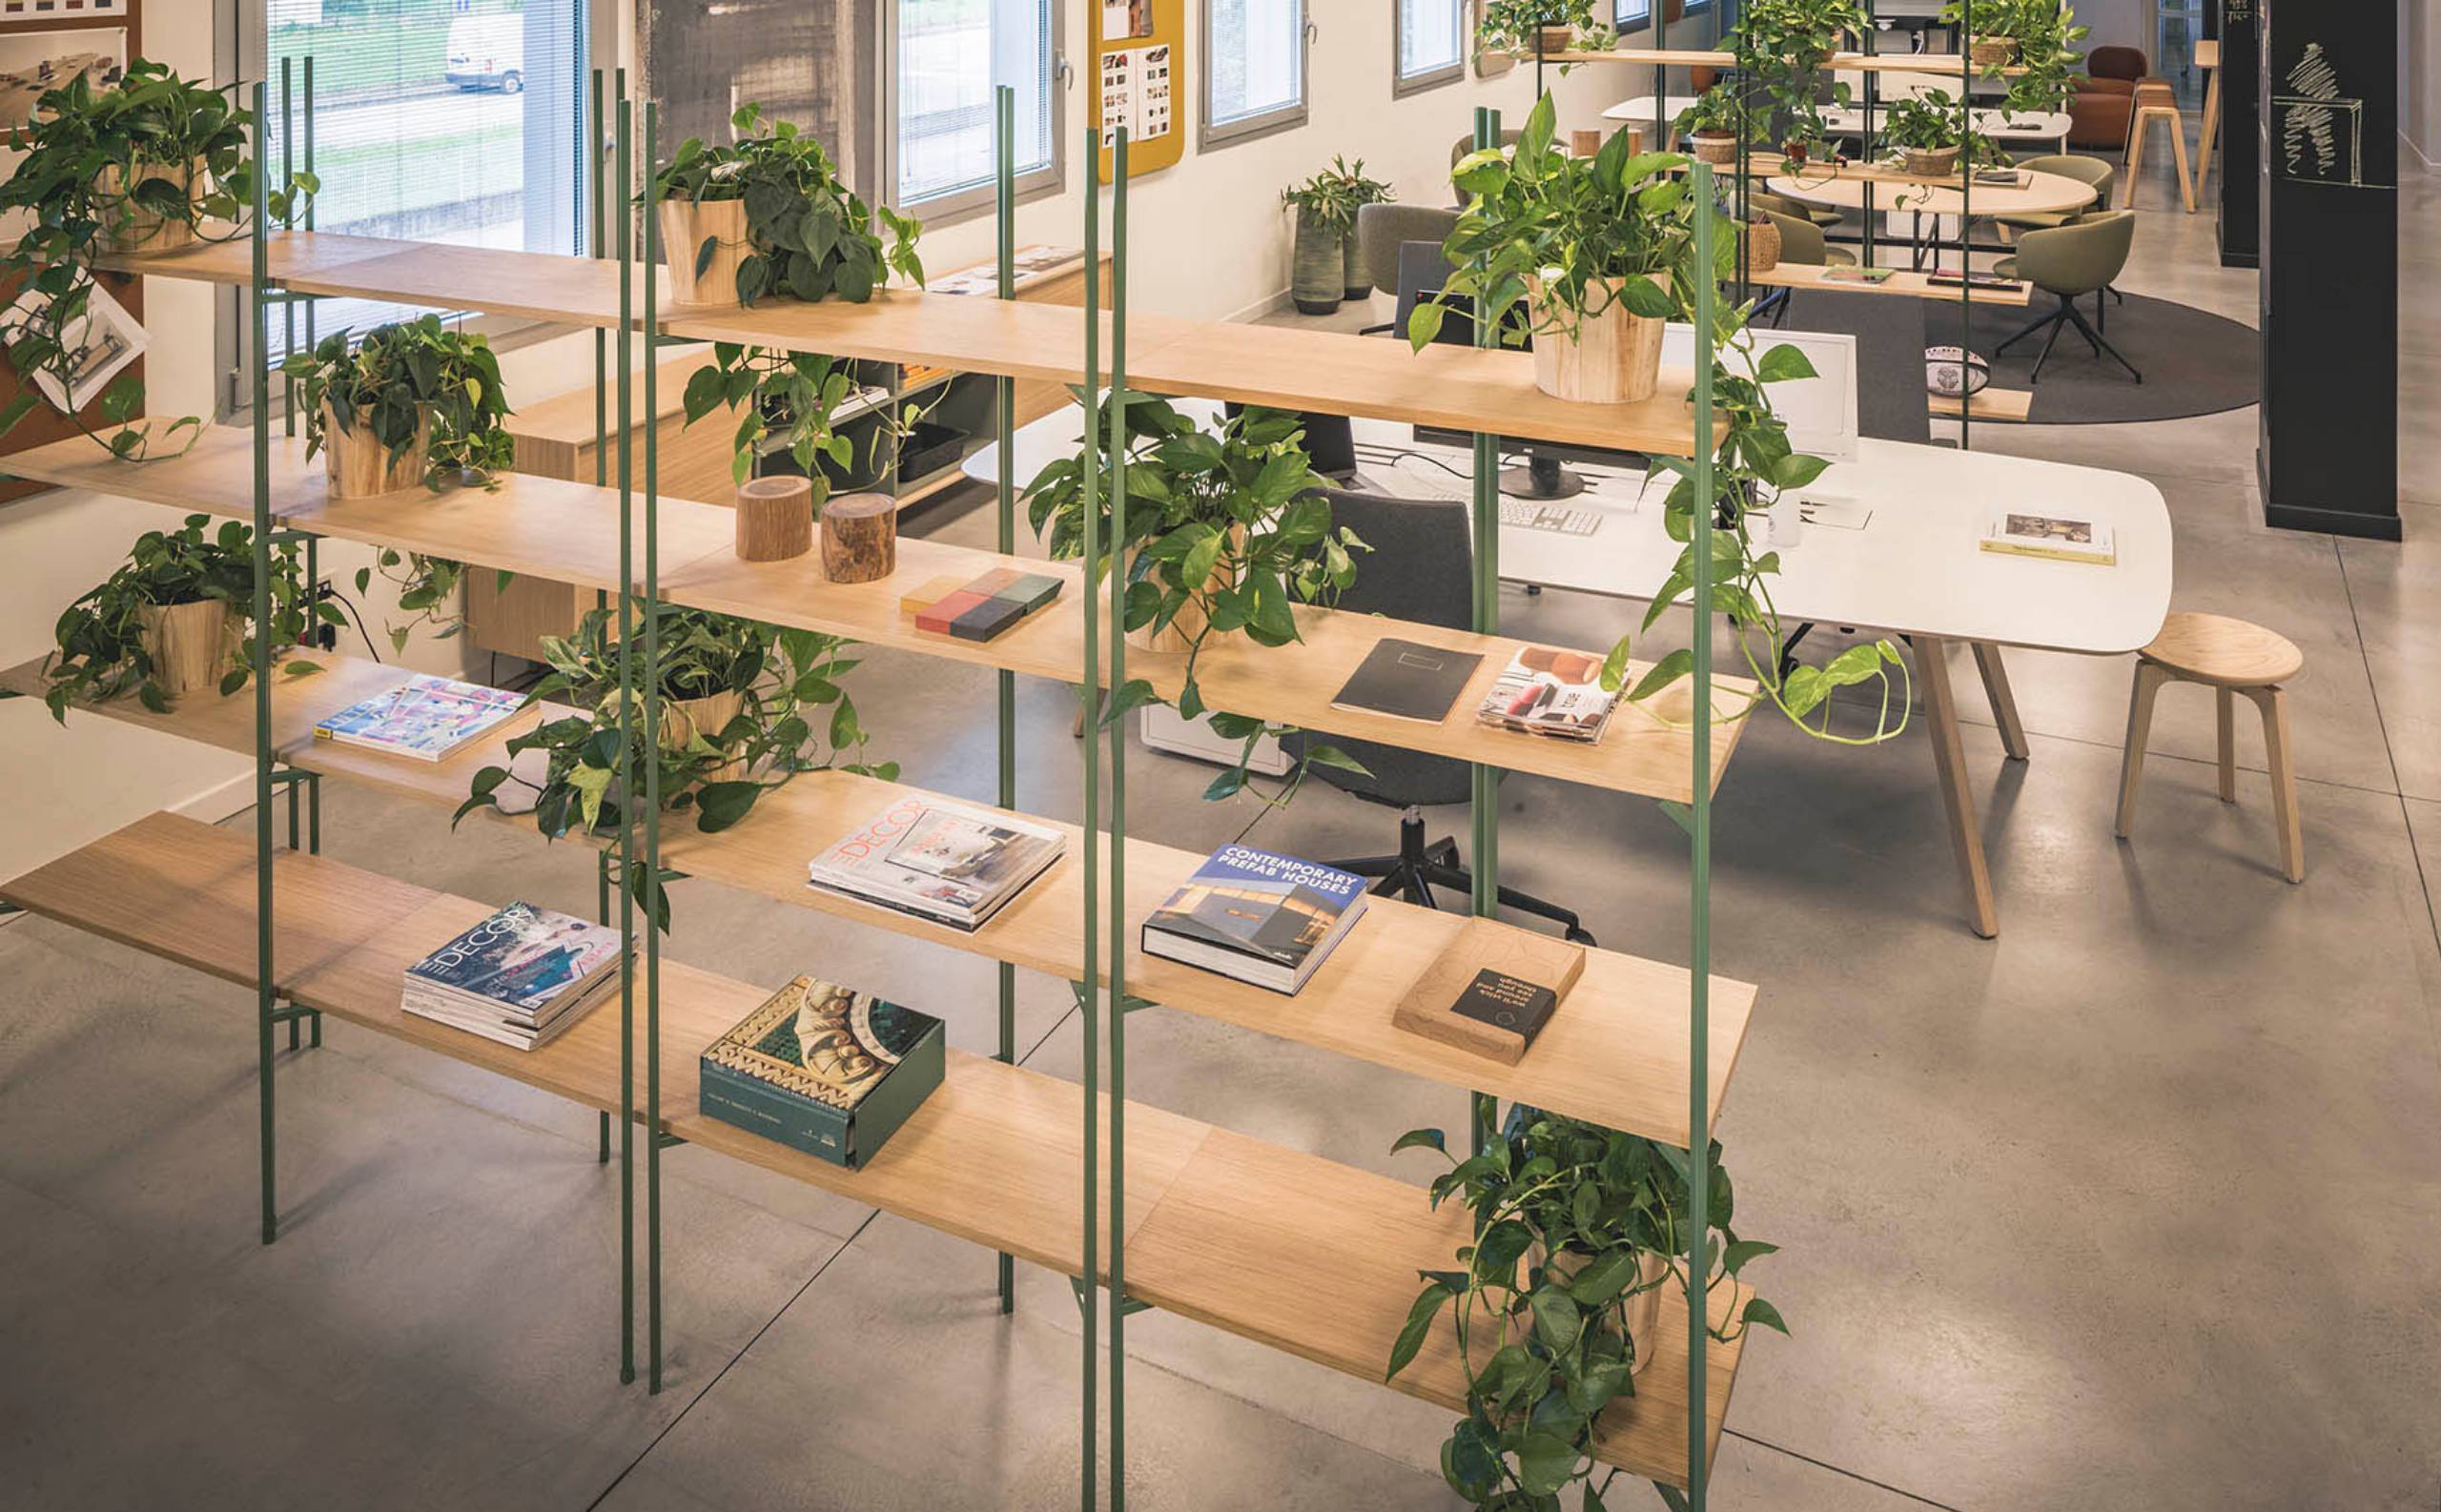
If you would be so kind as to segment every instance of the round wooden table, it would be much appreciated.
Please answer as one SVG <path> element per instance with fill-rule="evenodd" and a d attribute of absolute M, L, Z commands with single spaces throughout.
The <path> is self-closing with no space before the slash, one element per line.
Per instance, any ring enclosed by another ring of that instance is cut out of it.
<path fill-rule="evenodd" d="M 1968 206 L 1979 217 L 2077 211 L 2091 205 L 2096 195 L 2094 186 L 2065 175 L 2028 171 L 2024 186 L 1976 185 L 1965 196 L 1959 191 L 1909 183 L 1802 174 L 1779 174 L 1767 179 L 1767 187 L 1774 193 L 1803 201 L 1849 210 L 1863 211 L 1866 187 L 1872 187 L 1875 211 L 1955 215 Z"/>

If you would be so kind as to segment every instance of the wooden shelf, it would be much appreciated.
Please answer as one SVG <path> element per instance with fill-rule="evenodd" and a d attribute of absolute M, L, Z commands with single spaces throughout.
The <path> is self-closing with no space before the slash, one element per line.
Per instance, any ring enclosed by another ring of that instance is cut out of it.
<path fill-rule="evenodd" d="M 1423 352 L 1345 334 L 1184 319 L 1144 313 L 1129 318 L 1129 383 L 1153 393 L 1227 399 L 1446 427 L 1489 429 L 1519 438 L 1687 456 L 1694 449 L 1689 373 L 1666 372 L 1656 398 L 1636 404 L 1588 404 L 1552 399 L 1535 388 L 1529 354 L 1437 345 Z M 1076 311 L 1058 305 L 926 294 L 893 287 L 863 304 L 771 300 L 751 309 L 678 311 L 661 303 L 662 331 L 679 338 L 733 341 L 1068 384 L 1083 381 L 1083 323 Z M 309 233 L 282 233 L 269 242 L 271 276 L 288 289 L 600 327 L 619 324 L 617 264 L 599 259 Z M 242 284 L 251 278 L 251 248 L 241 241 L 104 260 L 114 271 Z M 1108 362 L 1108 315 L 1100 352 Z"/>
<path fill-rule="evenodd" d="M 1480 1090 L 1685 1147 L 1689 973 L 1680 968 L 1608 950 L 1590 950 L 1584 975 L 1525 1059 L 1509 1068 L 1397 1029 L 1391 1021 L 1405 988 L 1457 934 L 1464 917 L 1380 897 L 1301 993 L 1285 996 L 1130 949 L 1126 968 L 1129 991 L 1160 1004 L 1457 1087 Z M 682 819 L 664 828 L 662 863 L 692 876 L 1071 980 L 1082 972 L 1082 830 L 1061 824 L 1069 853 L 979 931 L 965 932 L 806 887 L 806 862 L 903 795 L 936 796 L 844 772 L 807 773 L 766 794 L 742 825 L 708 835 Z M 311 738 L 318 719 L 410 676 L 406 670 L 331 653 L 311 653 L 321 673 L 274 680 L 272 733 L 278 759 L 300 768 L 356 780 L 454 809 L 482 766 L 506 763 L 505 741 L 543 717 L 534 710 L 437 764 L 407 760 Z M 128 698 L 82 707 L 84 714 L 123 720 L 239 753 L 252 753 L 254 699 L 200 693 L 180 700 L 163 716 Z M 1716 1120 L 1753 1012 L 1754 987 L 1715 975 L 1710 992 L 1709 1109 Z M 1133 838 L 1127 844 L 1128 918 L 1141 921 L 1194 872 L 1201 854 Z M 37 692 L 39 663 L 0 673 L 0 687 Z"/>
<path fill-rule="evenodd" d="M 2031 391 L 1987 388 L 1971 397 L 1971 419 L 2006 423 L 2028 422 L 2033 396 Z M 1930 396 L 1931 414 L 1937 418 L 1959 418 L 1965 407 L 1955 396 Z"/>
<path fill-rule="evenodd" d="M 1958 54 L 1859 53 L 1836 52 L 1821 68 L 1836 72 L 1879 72 L 1983 76 L 1987 71 L 1974 66 L 1969 59 Z M 1593 62 L 1691 67 L 1733 68 L 1740 62 L 1736 52 L 1715 50 L 1616 49 L 1544 55 L 1544 61 L 1559 63 Z M 1999 71 L 2003 76 L 2023 73 L 2023 67 L 2013 65 Z M 1531 61 L 1533 53 L 1518 53 L 1520 57 Z"/>
<path fill-rule="evenodd" d="M 1128 1289 L 1164 1309 L 1235 1332 L 1329 1367 L 1379 1381 L 1419 1287 L 1419 1270 L 1450 1270 L 1454 1249 L 1472 1240 L 1467 1211 L 1453 1202 L 1435 1215 L 1412 1186 L 1216 1129 L 1199 1146 L 1179 1179 L 1128 1246 Z M 1686 1308 L 1679 1294 L 1665 1290 L 1651 1363 L 1635 1378 L 1635 1395 L 1608 1409 L 1597 1425 L 1596 1458 L 1649 1479 L 1686 1483 L 1688 1426 Z M 1386 1384 L 1456 1412 L 1464 1410 L 1465 1374 L 1446 1315 L 1416 1361 Z M 1732 1342 L 1707 1341 L 1706 1458 L 1713 1461 L 1745 1341 L 1742 1335 Z M 1744 1303 L 1724 1286 L 1711 1299 L 1714 1327 L 1722 1326 Z M 1418 1156 L 1418 1174 L 1440 1169 L 1426 1156 Z"/>
<path fill-rule="evenodd" d="M 1340 737 L 1366 740 L 1683 804 L 1692 800 L 1692 742 L 1682 726 L 1693 709 L 1685 682 L 1646 706 L 1622 707 L 1599 744 L 1585 746 L 1477 727 L 1470 713 L 1522 642 L 1317 608 L 1299 609 L 1303 644 L 1270 650 L 1234 637 L 1204 654 L 1197 675 L 1208 705 Z M 1077 567 L 901 538 L 896 575 L 874 584 L 835 584 L 823 580 L 815 555 L 775 563 L 743 562 L 734 555 L 734 513 L 725 507 L 666 497 L 658 504 L 662 596 L 667 601 L 1070 683 L 1083 680 L 1083 616 Z M 523 475 L 503 475 L 497 489 L 413 490 L 359 501 L 328 500 L 320 462 L 306 463 L 302 439 L 273 439 L 272 509 L 285 523 L 338 538 L 441 556 L 589 588 L 618 588 L 616 490 Z M 214 428 L 183 458 L 127 463 L 80 437 L 12 455 L 0 467 L 19 477 L 243 519 L 252 518 L 252 439 L 244 429 Z M 1331 706 L 1331 698 L 1384 635 L 1482 654 L 1484 663 L 1448 717 L 1437 726 Z M 1057 603 L 993 642 L 974 642 L 918 631 L 898 610 L 900 593 L 937 575 L 970 577 L 1003 563 L 1061 574 L 1068 585 Z M 1126 669 L 1173 698 L 1183 683 L 1183 655 L 1130 651 Z M 1742 720 L 1714 726 L 1711 781 L 1715 790 L 1745 725 Z M 1717 706 L 1741 706 L 1751 684 L 1716 676 Z M 636 563 L 641 574 L 643 544 L 639 504 Z M 1014 308 L 997 301 L 962 301 L 977 308 Z"/>
<path fill-rule="evenodd" d="M 1424 1268 L 1446 1268 L 1467 1234 L 1463 1212 L 1432 1213 L 1421 1188 L 1129 1102 L 1125 1275 L 1131 1297 L 1367 1379 L 1379 1381 Z M 698 1052 L 765 998 L 763 989 L 664 961 L 660 1011 L 663 1094 L 656 1125 L 707 1150 L 750 1161 L 850 1198 L 1073 1276 L 1082 1274 L 1082 1095 L 1075 1084 L 952 1050 L 944 1081 L 863 1170 L 850 1172 L 700 1115 L 696 1110 Z M 604 1111 L 619 1107 L 619 1014 L 605 1006 L 541 1050 L 523 1052 L 404 1012 L 398 1004 L 405 966 L 490 912 L 490 906 L 399 882 L 325 858 L 283 851 L 277 857 L 277 978 L 283 998 Z M 25 909 L 240 985 L 254 985 L 256 855 L 240 834 L 161 812 L 1 886 L 0 897 Z M 1686 1482 L 1685 1313 L 1665 1301 L 1652 1361 L 1599 1425 L 1596 1454 L 1640 1477 Z M 1456 1411 L 1463 1405 L 1463 1376 L 1452 1338 L 1441 1332 L 1393 1386 Z M 1743 1342 L 1708 1344 L 1707 1448 L 1714 1452 Z M 1726 1317 L 1735 1301 L 1723 1289 L 1714 1316 Z"/>
<path fill-rule="evenodd" d="M 1906 296 L 1957 302 L 1961 292 L 1957 288 L 1932 285 L 1925 274 L 1912 270 L 1897 270 L 1889 279 L 1879 283 L 1850 282 L 1827 278 L 1825 265 L 1783 262 L 1769 271 L 1749 276 L 1752 284 L 1808 290 L 1817 289 L 1833 293 Z M 2031 287 L 2020 281 L 2008 290 L 1973 289 L 1970 296 L 1973 303 L 2023 307 L 2031 302 Z"/>

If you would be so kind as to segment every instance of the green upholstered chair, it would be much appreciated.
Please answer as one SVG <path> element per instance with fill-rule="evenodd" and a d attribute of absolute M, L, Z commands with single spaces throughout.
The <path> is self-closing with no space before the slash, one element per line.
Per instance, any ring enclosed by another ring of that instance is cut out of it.
<path fill-rule="evenodd" d="M 1459 211 L 1434 207 L 1376 203 L 1359 207 L 1356 228 L 1359 262 L 1370 286 L 1393 294 L 1399 289 L 1401 248 L 1406 242 L 1445 243 L 1458 222 Z M 1378 334 L 1394 328 L 1388 323 L 1365 328 L 1364 334 Z"/>
<path fill-rule="evenodd" d="M 1792 264 L 1854 266 L 1856 256 L 1846 249 L 1828 246 L 1820 226 L 1768 207 L 1757 207 L 1781 235 L 1780 260 Z"/>
<path fill-rule="evenodd" d="M 1750 188 L 1746 196 L 1749 205 L 1807 221 L 1825 230 L 1840 223 L 1843 213 L 1836 209 L 1812 205 L 1792 197 L 1762 189 Z"/>
<path fill-rule="evenodd" d="M 2096 190 L 2091 205 L 2104 209 L 2110 205 L 2116 172 L 2107 161 L 2071 153 L 2028 157 L 2016 165 L 2021 169 L 2082 180 Z M 2064 224 L 2082 211 L 2049 213 L 2024 213 L 1995 217 L 1999 223 L 2018 231 L 2046 229 Z"/>
<path fill-rule="evenodd" d="M 2101 293 L 2120 276 L 2129 256 L 2136 221 L 2134 211 L 2117 210 L 2085 215 L 2058 227 L 2027 232 L 2020 237 L 2016 255 L 1996 264 L 1996 273 L 2023 279 L 2059 299 L 2058 309 L 2027 325 L 1993 349 L 1996 357 L 2037 333 L 2049 332 L 2030 380 L 2036 383 L 2062 330 L 2073 326 L 2099 357 L 2106 354 L 2141 383 L 2144 377 L 2079 311 L 2075 301 L 2083 295 Z"/>

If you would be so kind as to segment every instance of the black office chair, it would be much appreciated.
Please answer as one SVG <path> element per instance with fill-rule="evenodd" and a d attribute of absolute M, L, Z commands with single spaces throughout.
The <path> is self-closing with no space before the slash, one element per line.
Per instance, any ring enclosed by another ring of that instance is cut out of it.
<path fill-rule="evenodd" d="M 1454 501 L 1399 499 L 1369 492 L 1327 490 L 1335 524 L 1349 527 L 1373 549 L 1362 556 L 1357 579 L 1337 603 L 1343 611 L 1388 614 L 1408 622 L 1462 629 L 1471 624 L 1472 560 L 1467 505 Z M 1458 760 L 1372 743 L 1329 739 L 1365 767 L 1369 776 L 1318 765 L 1310 774 L 1363 800 L 1401 807 L 1398 853 L 1329 863 L 1376 881 L 1371 891 L 1432 908 L 1436 885 L 1471 895 L 1473 883 L 1451 838 L 1428 843 L 1422 807 L 1467 802 L 1471 795 L 1470 767 Z M 1572 942 L 1594 944 L 1574 912 L 1510 888 L 1498 889 L 1500 905 L 1558 923 Z M 1302 758 L 1305 737 L 1300 733 L 1282 741 L 1292 756 Z"/>

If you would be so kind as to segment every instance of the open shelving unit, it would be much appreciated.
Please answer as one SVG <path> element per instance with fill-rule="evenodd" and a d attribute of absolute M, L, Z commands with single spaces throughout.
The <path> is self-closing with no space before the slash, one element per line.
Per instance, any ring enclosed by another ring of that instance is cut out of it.
<path fill-rule="evenodd" d="M 727 508 L 660 495 L 649 426 L 596 438 L 614 485 L 510 475 L 496 487 L 333 501 L 297 439 L 275 436 L 268 373 L 256 371 L 251 430 L 214 430 L 182 458 L 130 463 L 78 439 L 11 457 L 12 476 L 252 521 L 256 551 L 256 676 L 243 698 L 195 694 L 162 713 L 125 701 L 85 709 L 255 758 L 254 839 L 158 813 L 0 887 L 0 900 L 256 991 L 263 1242 L 277 1236 L 273 1028 L 323 1013 L 571 1098 L 618 1122 L 623 1201 L 622 1379 L 636 1374 L 635 1170 L 645 1171 L 645 1374 L 661 1384 L 660 1153 L 679 1141 L 761 1165 L 998 1251 L 1004 1312 L 1015 1258 L 1077 1277 L 1083 1327 L 1082 1499 L 1096 1505 L 1097 1438 L 1107 1409 L 1110 1505 L 1124 1505 L 1124 1318 L 1156 1306 L 1378 1381 L 1425 1269 L 1446 1268 L 1469 1236 L 1464 1210 L 1432 1211 L 1421 1188 L 1126 1100 L 1126 1015 L 1159 1004 L 1466 1089 L 1691 1149 L 1691 1264 L 1707 1273 L 1708 1143 L 1756 1001 L 1754 988 L 1710 974 L 1710 805 L 1742 726 L 1711 711 L 1745 705 L 1748 685 L 1711 673 L 1711 615 L 1696 614 L 1693 675 L 1651 706 L 1625 705 L 1591 747 L 1476 728 L 1471 706 L 1520 643 L 1498 636 L 1497 484 L 1477 466 L 1475 625 L 1464 632 L 1303 608 L 1301 644 L 1213 646 L 1197 667 L 1209 705 L 1320 731 L 1460 757 L 1475 765 L 1475 912 L 1493 911 L 1499 774 L 1517 769 L 1662 804 L 1691 836 L 1691 957 L 1684 967 L 1590 949 L 1584 976 L 1525 1060 L 1504 1067 L 1393 1027 L 1403 985 L 1461 929 L 1461 916 L 1380 897 L 1302 992 L 1284 996 L 1139 953 L 1134 928 L 1202 858 L 1128 834 L 1123 722 L 1100 728 L 1083 743 L 1085 812 L 1060 862 L 972 934 L 807 889 L 803 864 L 902 789 L 845 771 L 801 773 L 725 832 L 664 831 L 649 801 L 603 848 L 630 937 L 638 911 L 627 873 L 713 881 L 1000 962 L 1000 1052 L 951 1055 L 945 1082 L 863 1169 L 848 1171 L 700 1115 L 695 1055 L 768 995 L 764 989 L 665 960 L 648 922 L 613 1014 L 593 1013 L 542 1050 L 520 1052 L 401 1011 L 403 969 L 491 909 L 318 855 L 318 782 L 330 776 L 451 807 L 537 711 L 431 765 L 313 740 L 316 720 L 405 677 L 404 669 L 317 650 L 312 673 L 288 675 L 261 603 L 274 538 L 346 539 L 539 575 L 615 598 L 623 624 L 657 602 L 687 604 L 993 667 L 999 675 L 1000 807 L 1014 809 L 1016 675 L 1099 688 L 1138 676 L 1175 695 L 1182 661 L 1124 647 L 1117 581 L 1107 602 L 1077 566 L 1016 556 L 1015 482 L 1002 468 L 997 552 L 902 538 L 895 576 L 877 584 L 831 584 L 813 559 L 740 562 Z M 1088 281 L 1082 313 L 1013 301 L 1012 96 L 998 91 L 1000 299 L 886 292 L 870 302 L 672 312 L 656 267 L 657 205 L 624 213 L 655 166 L 655 111 L 646 106 L 640 165 L 623 82 L 611 97 L 617 168 L 594 189 L 597 226 L 615 221 L 615 260 L 380 241 L 272 227 L 258 199 L 246 241 L 124 261 L 127 271 L 242 286 L 258 337 L 273 306 L 304 296 L 344 296 L 555 321 L 595 331 L 602 414 L 652 416 L 658 341 L 718 339 L 992 375 L 1004 421 L 1018 379 L 1220 398 L 1688 457 L 1708 488 L 1714 426 L 1709 363 L 1640 404 L 1566 404 L 1536 391 L 1528 356 L 1127 314 L 1125 133 L 1116 142 L 1108 312 L 1097 309 L 1100 192 L 1084 195 Z M 1665 1308 L 1655 1352 L 1597 1428 L 1597 1459 L 1686 1493 L 1698 1508 L 1742 1354 L 1741 1288 L 1731 1282 Z M 1486 665 L 1439 726 L 1333 708 L 1331 694 L 1386 634 L 1483 652 Z M 974 643 L 917 631 L 897 600 L 927 578 L 1015 562 L 1064 575 L 1061 600 L 999 640 Z M 1013 971 L 1068 979 L 1084 1012 L 1082 1085 L 1014 1065 Z M 1440 1333 L 1390 1387 L 1463 1411 L 1467 1379 L 1453 1340 Z M 622 664 L 623 704 L 657 726 L 657 684 Z M 1713 521 L 1695 511 L 1696 602 L 1707 602 Z M 298 847 L 293 797 L 308 782 L 317 799 L 313 844 Z M 274 798 L 292 792 L 289 845 L 274 842 Z M 38 691 L 38 664 L 0 673 L 0 687 Z M 621 642 L 653 657 L 651 615 Z M 1718 290 L 1703 285 L 1695 313 L 1707 331 Z M 605 134 L 598 76 L 591 132 Z"/>

